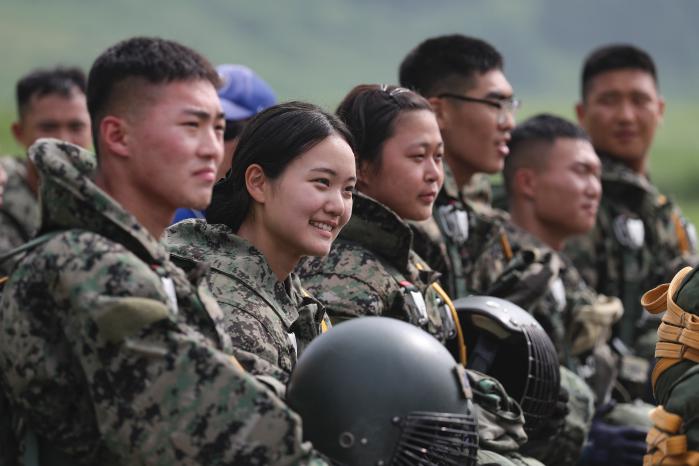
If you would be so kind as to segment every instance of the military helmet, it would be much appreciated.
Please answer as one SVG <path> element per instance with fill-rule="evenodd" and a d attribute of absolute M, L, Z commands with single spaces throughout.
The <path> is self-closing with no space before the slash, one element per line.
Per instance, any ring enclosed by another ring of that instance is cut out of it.
<path fill-rule="evenodd" d="M 520 307 L 508 301 L 498 298 L 486 296 L 471 296 L 453 301 L 461 322 L 466 344 L 469 349 L 467 367 L 491 375 L 501 382 L 510 396 L 520 403 L 525 419 L 525 431 L 529 434 L 535 434 L 543 421 L 553 414 L 560 387 L 560 374 L 557 352 L 550 338 L 535 318 Z"/>
<path fill-rule="evenodd" d="M 303 418 L 304 437 L 336 465 L 388 466 L 393 465 L 476 465 L 477 427 L 473 413 L 470 388 L 464 370 L 438 341 L 420 328 L 395 319 L 380 317 L 362 317 L 342 323 L 312 341 L 300 358 L 291 376 L 287 391 L 287 401 Z"/>

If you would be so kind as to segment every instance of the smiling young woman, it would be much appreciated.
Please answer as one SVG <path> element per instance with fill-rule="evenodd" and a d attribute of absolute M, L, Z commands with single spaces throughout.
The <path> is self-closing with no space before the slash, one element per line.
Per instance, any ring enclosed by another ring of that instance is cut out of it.
<path fill-rule="evenodd" d="M 435 116 L 426 100 L 408 89 L 394 86 L 360 85 L 350 91 L 338 108 L 337 114 L 345 122 L 355 138 L 358 162 L 358 181 L 352 218 L 335 243 L 327 257 L 310 258 L 301 262 L 299 273 L 303 282 L 326 307 L 332 321 L 337 321 L 367 315 L 384 315 L 401 319 L 422 327 L 443 342 L 456 336 L 457 332 L 454 318 L 447 305 L 448 297 L 440 295 L 436 286 L 437 274 L 431 271 L 412 249 L 412 233 L 406 221 L 430 218 L 433 203 L 443 183 L 442 155 L 443 145 Z"/>
<path fill-rule="evenodd" d="M 356 178 L 355 161 L 350 133 L 339 119 L 310 104 L 294 102 L 269 108 L 252 119 L 243 132 L 234 157 L 231 172 L 215 186 L 212 202 L 206 212 L 207 223 L 202 220 L 187 220 L 174 225 L 168 231 L 168 244 L 173 257 L 186 268 L 193 271 L 203 262 L 209 265 L 208 280 L 214 296 L 223 310 L 225 326 L 233 343 L 235 356 L 248 371 L 259 376 L 271 376 L 271 384 L 283 390 L 274 380 L 285 384 L 299 354 L 308 342 L 328 325 L 322 306 L 305 291 L 292 271 L 303 256 L 323 256 L 328 253 L 334 240 L 351 215 Z"/>

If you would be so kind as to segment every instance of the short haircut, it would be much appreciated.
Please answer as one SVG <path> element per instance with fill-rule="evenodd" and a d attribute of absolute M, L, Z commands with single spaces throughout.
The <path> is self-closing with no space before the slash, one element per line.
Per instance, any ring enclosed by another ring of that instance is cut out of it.
<path fill-rule="evenodd" d="M 358 163 L 367 162 L 372 164 L 381 161 L 380 155 L 385 141 L 393 136 L 395 129 L 395 122 L 401 114 L 408 111 L 425 110 L 432 112 L 432 108 L 427 100 L 414 92 L 402 87 L 372 84 L 363 84 L 355 87 L 347 94 L 336 110 L 336 114 L 347 126 L 354 138 Z"/>
<path fill-rule="evenodd" d="M 127 98 L 133 86 L 122 86 L 126 81 L 138 80 L 151 85 L 167 84 L 177 81 L 207 80 L 217 89 L 220 84 L 219 74 L 208 60 L 192 49 L 176 42 L 159 38 L 143 37 L 135 37 L 120 42 L 109 48 L 96 59 L 89 73 L 87 91 L 87 105 L 91 117 L 94 145 L 97 150 L 100 122 L 117 102 Z"/>
<path fill-rule="evenodd" d="M 290 163 L 330 136 L 335 135 L 345 140 L 353 150 L 353 140 L 352 136 L 340 119 L 312 104 L 301 102 L 289 102 L 270 107 L 252 117 L 243 130 L 233 158 L 232 166 L 225 177 L 217 182 L 213 190 L 212 201 L 205 214 L 208 224 L 226 224 L 236 233 L 250 212 L 254 201 L 247 189 L 245 177 L 248 167 L 253 164 L 260 165 L 266 177 L 273 180 L 279 177 Z"/>
<path fill-rule="evenodd" d="M 643 50 L 632 45 L 624 44 L 612 44 L 601 47 L 591 52 L 585 60 L 583 66 L 581 80 L 581 95 L 583 100 L 585 100 L 589 91 L 590 85 L 593 78 L 603 73 L 623 69 L 629 69 L 640 70 L 646 72 L 652 76 L 657 87 L 658 81 L 656 67 L 653 60 L 649 54 Z"/>
<path fill-rule="evenodd" d="M 572 139 L 589 140 L 587 133 L 579 126 L 563 118 L 549 114 L 539 114 L 524 121 L 513 130 L 508 145 L 510 151 L 505 160 L 503 172 L 504 185 L 509 198 L 512 193 L 512 184 L 516 171 L 523 168 L 531 168 L 537 170 L 543 169 L 548 161 L 548 150 L 560 138 Z"/>
<path fill-rule="evenodd" d="M 426 97 L 434 97 L 440 93 L 458 90 L 466 90 L 473 85 L 476 76 L 494 70 L 503 70 L 503 59 L 499 52 L 491 45 L 483 40 L 458 34 L 453 34 L 431 38 L 424 41 L 417 46 L 405 57 L 400 66 L 399 73 L 399 81 L 402 86 L 413 90 Z M 454 89 L 458 87 L 463 89 Z"/>
<path fill-rule="evenodd" d="M 23 117 L 26 111 L 30 101 L 33 96 L 40 97 L 51 94 L 56 94 L 67 98 L 76 90 L 83 94 L 85 93 L 86 83 L 85 73 L 80 68 L 74 67 L 65 67 L 59 66 L 51 69 L 37 69 L 22 77 L 16 84 L 16 100 L 17 110 L 19 118 Z"/>

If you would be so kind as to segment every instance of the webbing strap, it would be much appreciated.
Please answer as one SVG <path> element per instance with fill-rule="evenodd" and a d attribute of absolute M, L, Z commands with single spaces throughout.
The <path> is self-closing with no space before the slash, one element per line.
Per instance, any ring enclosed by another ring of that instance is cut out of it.
<path fill-rule="evenodd" d="M 464 337 L 458 314 L 452 301 L 448 295 L 440 285 L 435 281 L 431 286 L 444 302 L 449 309 L 455 325 L 457 336 L 457 340 L 459 351 L 459 361 L 465 368 L 467 363 L 467 351 Z M 424 267 L 420 262 L 416 262 L 416 268 L 423 271 Z"/>
<path fill-rule="evenodd" d="M 655 356 L 658 360 L 653 370 L 651 379 L 653 390 L 660 375 L 668 369 L 684 359 L 699 363 L 699 316 L 687 313 L 674 301 L 674 296 L 688 273 L 692 271 L 692 267 L 685 267 L 677 273 L 670 283 L 661 285 L 645 293 L 641 299 L 641 303 L 645 309 L 652 313 L 657 314 L 665 310 L 661 323 L 658 329 L 658 339 L 655 350 Z"/>
<path fill-rule="evenodd" d="M 650 429 L 646 437 L 647 449 L 648 454 L 644 456 L 644 466 L 654 466 L 658 465 L 673 466 L 699 466 L 699 452 L 687 450 L 687 437 L 683 434 L 676 434 L 680 431 L 682 424 L 682 417 L 676 414 L 671 413 L 665 410 L 662 406 L 658 406 L 650 412 L 649 417 L 653 421 L 654 427 Z"/>
<path fill-rule="evenodd" d="M 679 214 L 674 210 L 671 215 L 673 221 L 679 249 L 682 254 L 690 252 L 691 248 L 690 242 L 683 224 Z"/>

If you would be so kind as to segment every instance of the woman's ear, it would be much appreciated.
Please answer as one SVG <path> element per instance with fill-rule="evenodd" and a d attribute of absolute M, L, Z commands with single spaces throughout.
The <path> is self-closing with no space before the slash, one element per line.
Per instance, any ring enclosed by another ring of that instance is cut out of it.
<path fill-rule="evenodd" d="M 370 183 L 372 170 L 373 168 L 371 163 L 364 161 L 360 161 L 357 166 L 357 181 L 356 185 L 357 189 L 361 191 L 366 192 L 366 188 L 372 184 Z"/>
<path fill-rule="evenodd" d="M 252 199 L 261 204 L 264 204 L 268 194 L 269 181 L 266 176 L 261 166 L 257 164 L 252 164 L 245 170 L 245 181 L 246 187 Z"/>

